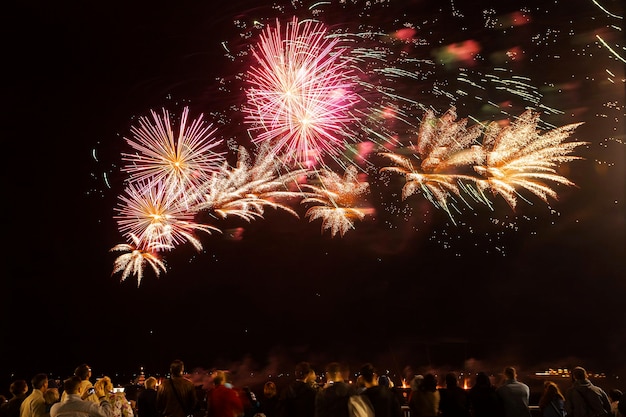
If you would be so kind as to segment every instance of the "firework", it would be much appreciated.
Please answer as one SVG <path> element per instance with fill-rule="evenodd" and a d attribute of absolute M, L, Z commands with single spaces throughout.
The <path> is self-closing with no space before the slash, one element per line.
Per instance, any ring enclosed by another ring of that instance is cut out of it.
<path fill-rule="evenodd" d="M 362 220 L 365 216 L 367 209 L 358 206 L 359 198 L 369 190 L 369 183 L 359 181 L 356 166 L 348 166 L 343 178 L 329 170 L 324 170 L 318 175 L 320 186 L 308 184 L 304 186 L 314 194 L 301 200 L 303 204 L 316 204 L 307 210 L 305 216 L 311 221 L 322 218 L 322 231 L 329 229 L 332 237 L 339 233 L 343 237 L 347 231 L 354 228 L 355 219 Z"/>
<path fill-rule="evenodd" d="M 225 163 L 220 171 L 213 174 L 209 181 L 200 188 L 197 193 L 195 209 L 199 211 L 206 211 L 214 213 L 222 219 L 232 215 L 249 221 L 263 217 L 265 206 L 283 210 L 297 217 L 297 212 L 280 200 L 303 196 L 302 192 L 297 186 L 297 178 L 304 175 L 306 171 L 302 169 L 289 171 L 281 174 L 276 163 L 275 157 L 268 146 L 261 146 L 253 162 L 248 152 L 244 147 L 240 147 L 236 167 L 232 168 Z"/>
<path fill-rule="evenodd" d="M 160 276 L 161 271 L 166 272 L 165 265 L 156 253 L 142 250 L 137 248 L 140 243 L 138 237 L 131 234 L 134 245 L 128 244 L 119 244 L 110 249 L 111 252 L 127 252 L 118 256 L 115 261 L 112 275 L 122 271 L 121 281 L 125 280 L 132 275 L 136 275 L 139 286 L 143 277 L 143 272 L 146 264 L 150 265 L 154 271 L 157 277 Z"/>
<path fill-rule="evenodd" d="M 402 191 L 402 198 L 405 199 L 417 192 L 421 192 L 435 206 L 444 209 L 450 216 L 449 196 L 460 194 L 459 180 L 471 180 L 475 179 L 464 172 L 471 172 L 466 168 L 473 163 L 477 163 L 483 159 L 483 152 L 477 141 L 481 134 L 481 126 L 477 125 L 467 129 L 467 118 L 456 122 L 456 110 L 452 108 L 440 118 L 436 117 L 431 110 L 426 113 L 421 123 L 417 139 L 417 144 L 410 149 L 410 158 L 397 153 L 385 152 L 380 154 L 394 162 L 397 166 L 381 168 L 382 173 L 386 171 L 399 173 L 405 176 L 406 182 Z"/>
<path fill-rule="evenodd" d="M 182 114 L 179 129 L 176 135 L 172 128 L 169 111 L 163 109 L 162 116 L 151 110 L 152 122 L 146 117 L 139 118 L 139 125 L 131 128 L 132 139 L 125 138 L 126 142 L 137 152 L 132 154 L 122 153 L 123 159 L 126 163 L 122 170 L 130 174 L 130 180 L 137 182 L 155 181 L 167 184 L 171 192 L 176 194 L 190 187 L 197 187 L 213 172 L 220 166 L 223 160 L 223 154 L 213 150 L 222 142 L 212 137 L 215 132 L 211 124 L 205 124 L 202 119 L 202 115 L 188 124 L 188 108 L 185 107 Z"/>
<path fill-rule="evenodd" d="M 546 181 L 569 186 L 575 185 L 570 180 L 558 174 L 555 168 L 560 164 L 581 158 L 570 154 L 576 147 L 586 144 L 585 142 L 564 142 L 581 123 L 570 124 L 541 134 L 537 128 L 539 114 L 527 110 L 508 127 L 502 128 L 493 122 L 486 131 L 483 143 L 486 155 L 484 164 L 474 166 L 475 171 L 486 178 L 476 181 L 480 191 L 490 189 L 494 195 L 501 195 L 512 208 L 516 207 L 519 187 L 525 189 L 547 202 L 548 197 L 557 199 L 557 192 L 544 182 Z"/>
<path fill-rule="evenodd" d="M 198 230 L 209 234 L 213 231 L 220 232 L 218 228 L 208 225 L 196 223 L 194 219 L 195 213 L 187 208 L 187 204 L 180 203 L 187 200 L 181 196 L 172 194 L 169 187 L 162 182 L 131 182 L 126 189 L 126 193 L 120 197 L 120 203 L 116 208 L 117 213 L 116 217 L 120 232 L 128 237 L 136 236 L 138 249 L 150 251 L 161 251 L 171 249 L 177 245 L 189 241 L 198 251 L 202 250 L 202 244 L 194 234 Z"/>
<path fill-rule="evenodd" d="M 243 110 L 245 125 L 255 147 L 253 153 L 240 146 L 235 167 L 215 151 L 214 131 L 199 118 L 188 125 L 188 110 L 183 111 L 178 134 L 173 133 L 169 113 L 140 119 L 127 142 L 136 153 L 123 155 L 130 183 L 118 209 L 119 231 L 136 242 L 125 249 L 139 251 L 116 262 L 116 271 L 125 270 L 125 276 L 142 271 L 141 259 L 189 241 L 198 251 L 203 247 L 194 233 L 219 231 L 216 221 L 234 217 L 249 222 L 261 219 L 270 207 L 300 218 L 293 202 L 307 206 L 304 217 L 310 222 L 320 219 L 322 232 L 343 236 L 372 210 L 364 204 L 370 185 L 357 173 L 377 171 L 403 175 L 402 201 L 418 193 L 453 219 L 462 203 L 470 207 L 475 202 L 493 208 L 492 198 L 502 197 L 513 210 L 528 192 L 545 201 L 558 197 L 555 185 L 575 185 L 557 171 L 558 164 L 579 159 L 571 153 L 584 142 L 564 142 L 580 123 L 558 128 L 541 120 L 537 113 L 523 112 L 522 108 L 539 109 L 548 115 L 564 115 L 561 110 L 546 105 L 546 87 L 535 86 L 530 78 L 518 75 L 512 66 L 526 59 L 524 43 L 505 44 L 491 56 L 481 55 L 483 40 L 449 41 L 445 34 L 454 32 L 433 30 L 437 19 L 419 22 L 382 19 L 387 3 L 325 2 L 311 5 L 309 18 L 298 19 L 281 7 L 275 8 L 282 17 L 255 20 L 250 26 L 243 18 L 234 21 L 243 32 L 237 39 L 259 39 L 238 52 L 236 48 L 225 48 L 232 59 L 242 59 L 234 75 L 223 78 L 219 88 L 237 98 L 236 89 L 228 89 L 229 80 L 243 81 L 246 101 L 230 109 Z M 487 10 L 485 30 L 494 31 L 503 26 L 495 10 Z M 358 150 L 368 148 L 392 163 L 381 168 Z M 396 206 L 386 202 L 392 187 L 380 187 L 382 204 L 391 212 Z M 465 109 L 468 117 L 457 121 L 456 107 Z M 513 17 L 520 26 L 531 21 L 528 16 Z M 480 123 L 480 119 L 510 118 L 497 123 Z M 451 108 L 440 117 L 428 109 Z M 345 175 L 335 173 L 328 163 L 345 170 Z M 425 112 L 418 125 L 415 111 Z M 343 21 L 346 15 L 359 17 L 352 21 Z M 233 235 L 240 239 L 241 227 Z"/>
<path fill-rule="evenodd" d="M 283 32 L 278 21 L 275 28 L 268 27 L 262 35 L 257 47 L 251 51 L 259 64 L 248 71 L 248 82 L 250 86 L 247 90 L 246 122 L 251 125 L 250 129 L 255 143 L 271 143 L 273 153 L 283 155 L 286 161 L 310 164 L 321 159 L 325 154 L 336 155 L 343 149 L 346 133 L 344 126 L 354 120 L 350 110 L 358 100 L 353 90 L 355 85 L 344 48 L 339 47 L 339 39 L 327 37 L 325 25 L 309 21 L 300 22 L 294 17 Z"/>
<path fill-rule="evenodd" d="M 381 154 L 397 165 L 380 169 L 403 174 L 406 180 L 402 194 L 403 200 L 419 191 L 436 206 L 444 209 L 452 217 L 450 209 L 450 198 L 466 192 L 478 201 L 491 205 L 483 192 L 488 189 L 495 195 L 501 195 L 512 208 L 516 207 L 519 188 L 526 189 L 546 201 L 548 196 L 557 199 L 557 194 L 545 181 L 566 185 L 574 184 L 556 172 L 555 167 L 559 164 L 580 158 L 569 153 L 584 142 L 564 142 L 581 123 L 572 124 L 541 134 L 538 129 L 539 114 L 527 111 L 507 127 L 501 129 L 497 123 L 491 123 L 486 129 L 481 143 L 476 140 L 484 133 L 481 124 L 467 129 L 467 119 L 456 122 L 456 113 L 453 107 L 442 118 L 436 118 L 432 112 L 427 112 L 421 124 L 416 145 L 410 149 L 410 157 L 388 152 Z"/>

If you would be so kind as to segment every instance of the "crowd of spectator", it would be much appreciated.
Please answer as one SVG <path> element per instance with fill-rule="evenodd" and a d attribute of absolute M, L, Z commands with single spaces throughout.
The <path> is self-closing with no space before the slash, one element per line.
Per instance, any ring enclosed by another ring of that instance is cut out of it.
<path fill-rule="evenodd" d="M 398 389 L 386 374 L 379 374 L 373 364 L 367 363 L 360 367 L 355 384 L 350 381 L 348 370 L 338 362 L 327 363 L 321 381 L 310 363 L 302 361 L 296 365 L 293 380 L 279 389 L 273 381 L 266 381 L 259 396 L 249 387 L 234 385 L 229 372 L 218 370 L 212 372 L 209 386 L 199 386 L 190 379 L 181 360 L 174 360 L 170 365 L 168 378 L 158 379 L 154 377 L 143 378 L 135 389 L 115 388 L 110 376 L 102 376 L 93 384 L 91 368 L 85 364 L 79 365 L 71 376 L 58 384 L 44 373 L 34 375 L 29 384 L 20 378 L 10 383 L 11 398 L 0 398 L 0 417 L 567 417 L 626 417 L 626 399 L 618 389 L 605 390 L 593 384 L 584 368 L 576 367 L 572 371 L 568 387 L 563 390 L 555 381 L 545 381 L 537 406 L 530 404 L 530 387 L 520 380 L 514 366 L 503 369 L 503 379 L 496 385 L 485 371 L 477 373 L 472 387 L 460 387 L 458 374 L 451 372 L 445 374 L 441 382 L 433 372 L 415 376 L 410 383 L 410 389 Z"/>

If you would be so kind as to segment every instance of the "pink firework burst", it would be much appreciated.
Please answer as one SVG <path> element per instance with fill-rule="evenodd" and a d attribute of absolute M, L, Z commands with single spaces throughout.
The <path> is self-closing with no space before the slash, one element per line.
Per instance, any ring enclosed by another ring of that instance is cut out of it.
<path fill-rule="evenodd" d="M 300 22 L 294 17 L 283 32 L 278 21 L 275 28 L 267 27 L 252 52 L 259 64 L 248 70 L 248 82 L 250 86 L 247 90 L 246 123 L 252 125 L 249 129 L 255 143 L 270 143 L 275 154 L 284 156 L 285 162 L 310 164 L 321 159 L 326 154 L 337 155 L 345 148 L 345 140 L 349 135 L 346 125 L 356 120 L 350 112 L 359 99 L 355 91 L 356 83 L 345 48 L 339 46 L 340 40 L 336 37 L 329 37 L 323 24 L 310 21 Z"/>
<path fill-rule="evenodd" d="M 133 154 L 123 153 L 123 160 L 128 163 L 122 169 L 130 174 L 131 180 L 140 182 L 151 181 L 164 182 L 172 193 L 177 193 L 189 187 L 196 187 L 209 177 L 211 173 L 219 169 L 223 161 L 223 154 L 212 150 L 222 142 L 212 137 L 215 131 L 210 124 L 204 123 L 201 116 L 187 125 L 188 113 L 187 106 L 182 114 L 178 132 L 174 131 L 171 124 L 169 112 L 164 109 L 162 117 L 152 110 L 152 121 L 144 116 L 139 119 L 139 126 L 131 127 L 132 139 L 125 138 L 127 143 L 137 152 Z"/>

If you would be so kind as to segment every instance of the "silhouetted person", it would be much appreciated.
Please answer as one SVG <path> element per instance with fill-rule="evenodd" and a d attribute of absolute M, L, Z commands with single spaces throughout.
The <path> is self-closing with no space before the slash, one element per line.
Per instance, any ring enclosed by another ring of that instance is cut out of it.
<path fill-rule="evenodd" d="M 252 417 L 259 412 L 260 403 L 255 393 L 251 390 L 249 386 L 244 386 L 243 388 L 233 387 L 242 400 L 244 411 L 243 417 Z"/>
<path fill-rule="evenodd" d="M 379 385 L 382 386 L 389 388 L 393 388 L 393 383 L 389 377 L 388 375 L 381 375 L 379 378 Z"/>
<path fill-rule="evenodd" d="M 139 391 L 136 403 L 137 417 L 160 417 L 156 407 L 156 402 L 157 392 L 156 387 L 157 381 L 155 377 L 150 377 L 144 380 L 144 389 Z"/>
<path fill-rule="evenodd" d="M 409 406 L 411 417 L 436 417 L 439 413 L 440 393 L 437 389 L 437 381 L 435 376 L 431 373 L 426 373 L 416 390 L 411 393 L 409 400 Z"/>
<path fill-rule="evenodd" d="M 373 408 L 376 417 L 402 417 L 403 413 L 397 396 L 389 387 L 385 386 L 379 385 L 378 380 L 379 379 L 373 364 L 367 363 L 361 367 L 360 371 L 365 389 L 360 395 L 366 396 Z"/>
<path fill-rule="evenodd" d="M 27 396 L 28 390 L 28 385 L 26 381 L 22 379 L 19 379 L 12 382 L 9 389 L 12 396 L 8 401 L 0 406 L 0 417 L 20 417 L 20 407 L 22 403 Z"/>
<path fill-rule="evenodd" d="M 184 372 L 184 363 L 180 360 L 174 360 L 170 366 L 170 377 L 162 382 L 157 392 L 157 397 L 156 401 L 157 409 L 164 417 L 186 417 L 194 411 L 197 405 L 197 396 L 194 384 L 183 376 Z"/>
<path fill-rule="evenodd" d="M 310 363 L 302 361 L 298 363 L 295 368 L 295 380 L 282 390 L 279 397 L 279 417 L 314 417 L 315 411 L 315 400 L 317 392 L 319 388 L 316 382 L 316 374 Z"/>
<path fill-rule="evenodd" d="M 86 364 L 82 364 L 74 369 L 74 375 L 80 378 L 81 382 L 79 388 L 78 393 L 83 400 L 87 400 L 96 403 L 94 404 L 99 404 L 99 401 L 95 393 L 89 393 L 93 386 L 90 380 L 92 374 L 92 370 L 90 366 Z M 65 390 L 61 396 L 61 401 L 63 401 L 66 395 Z"/>
<path fill-rule="evenodd" d="M 572 371 L 573 386 L 567 391 L 566 398 L 565 407 L 568 417 L 580 417 L 595 416 L 610 413 L 610 401 L 605 391 L 601 388 L 594 385 L 589 381 L 587 373 L 585 369 L 581 367 L 575 367 Z"/>
<path fill-rule="evenodd" d="M 46 413 L 46 406 L 44 396 L 44 394 L 48 387 L 48 378 L 46 374 L 40 373 L 33 377 L 31 381 L 32 389 L 32 393 L 25 398 L 20 407 L 20 417 L 45 417 Z"/>
<path fill-rule="evenodd" d="M 208 417 L 232 417 L 243 416 L 244 412 L 244 403 L 237 392 L 232 387 L 228 386 L 225 372 L 221 371 L 216 371 L 213 380 L 214 388 L 210 390 L 207 396 L 207 403 Z"/>
<path fill-rule="evenodd" d="M 486 373 L 481 371 L 477 374 L 476 379 L 474 384 L 468 393 L 468 397 L 470 405 L 470 415 L 473 417 L 499 417 L 503 415 L 503 411 L 500 399 L 497 394 L 495 386 L 491 382 L 489 377 Z"/>
<path fill-rule="evenodd" d="M 527 385 L 517 380 L 517 373 L 514 367 L 506 367 L 504 370 L 505 381 L 501 386 L 497 388 L 497 393 L 502 402 L 505 417 L 531 417 L 529 406 L 530 389 Z"/>
<path fill-rule="evenodd" d="M 565 398 L 556 383 L 547 380 L 544 384 L 544 390 L 539 400 L 539 404 L 538 405 L 542 413 L 542 417 L 563 417 L 565 414 Z"/>
<path fill-rule="evenodd" d="M 446 387 L 439 390 L 440 392 L 440 399 L 439 408 L 442 417 L 469 417 L 469 408 L 470 410 L 468 395 L 464 389 L 458 386 L 457 375 L 451 372 L 445 375 L 445 381 Z"/>
<path fill-rule="evenodd" d="M 356 394 L 356 388 L 350 384 L 346 383 L 343 374 L 343 370 L 338 362 L 332 362 L 327 365 L 325 373 L 326 379 L 326 383 L 323 388 L 317 392 L 315 403 L 315 417 L 349 417 L 348 406 L 348 401 L 350 396 Z"/>
<path fill-rule="evenodd" d="M 46 417 L 49 417 L 51 408 L 52 406 L 60 401 L 60 395 L 59 391 L 57 387 L 50 387 L 50 385 L 44 394 L 44 398 L 46 407 Z"/>
<path fill-rule="evenodd" d="M 278 406 L 279 398 L 277 388 L 275 383 L 271 381 L 267 381 L 264 385 L 263 390 L 263 394 L 259 400 L 259 412 L 263 414 L 267 417 L 278 417 Z"/>

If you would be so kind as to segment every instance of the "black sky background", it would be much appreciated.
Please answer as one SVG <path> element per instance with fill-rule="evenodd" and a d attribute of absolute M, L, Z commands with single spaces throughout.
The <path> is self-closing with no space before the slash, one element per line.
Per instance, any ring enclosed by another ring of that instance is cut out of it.
<path fill-rule="evenodd" d="M 559 189 L 560 200 L 547 207 L 541 202 L 513 213 L 503 202 L 496 203 L 497 216 L 483 208 L 464 213 L 462 225 L 452 226 L 446 215 L 414 196 L 414 216 L 407 221 L 383 212 L 339 238 L 320 232 L 320 224 L 269 211 L 264 220 L 244 225 L 234 221 L 232 227 L 245 227 L 243 241 L 213 235 L 203 240 L 207 254 L 196 254 L 186 246 L 168 256 L 168 273 L 156 279 L 150 270 L 139 287 L 133 278 L 123 282 L 111 274 L 114 256 L 107 251 L 122 240 L 112 218 L 122 177 L 111 176 L 112 190 L 105 187 L 101 172 L 116 164 L 134 117 L 165 105 L 176 111 L 187 101 L 195 114 L 225 105 L 212 82 L 232 68 L 219 45 L 222 40 L 237 40 L 233 17 L 251 18 L 263 8 L 240 0 L 216 7 L 208 2 L 108 2 L 83 4 L 11 3 L 5 16 L 5 121 L 3 182 L 6 223 L 2 293 L 4 327 L 0 355 L 1 381 L 42 371 L 65 376 L 84 361 L 105 373 L 135 372 L 142 365 L 150 372 L 164 372 L 173 358 L 181 358 L 190 366 L 211 367 L 250 359 L 258 369 L 277 369 L 306 358 L 322 366 L 327 360 L 374 361 L 399 371 L 407 365 L 463 368 L 470 358 L 495 368 L 512 362 L 527 370 L 543 366 L 584 366 L 622 374 L 626 363 L 624 189 L 624 122 L 599 118 L 599 113 L 624 114 L 623 67 L 614 91 L 598 87 L 604 66 L 593 67 L 597 58 L 619 69 L 604 49 L 595 51 L 596 57 L 573 62 L 581 67 L 575 94 L 556 94 L 557 104 L 578 116 L 558 119 L 558 124 L 586 121 L 575 136 L 592 144 L 579 150 L 586 160 L 569 163 L 569 176 L 579 187 Z M 597 9 L 577 0 L 569 11 L 556 4 L 538 25 L 580 19 L 580 25 L 606 27 L 602 20 L 589 18 Z M 546 82 L 571 68 L 528 63 L 524 72 Z M 429 1 L 401 3 L 409 13 L 430 13 L 437 9 Z M 480 8 L 456 1 L 467 16 L 480 16 Z M 614 98 L 622 109 L 612 113 L 602 105 Z M 502 13 L 530 4 L 526 2 L 499 8 Z M 458 40 L 473 37 L 468 32 L 459 34 Z M 609 136 L 620 138 L 622 142 L 603 139 Z M 502 226 L 509 221 L 517 230 Z"/>

